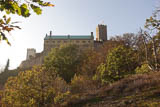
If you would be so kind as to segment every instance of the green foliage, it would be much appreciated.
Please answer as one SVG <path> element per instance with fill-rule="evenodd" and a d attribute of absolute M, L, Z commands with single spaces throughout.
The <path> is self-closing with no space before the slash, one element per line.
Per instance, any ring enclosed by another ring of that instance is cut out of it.
<path fill-rule="evenodd" d="M 76 93 L 81 93 L 93 90 L 96 88 L 94 87 L 95 85 L 93 82 L 95 81 L 92 81 L 89 77 L 80 75 L 76 76 L 78 75 L 75 75 L 71 82 L 71 91 L 73 94 Z"/>
<path fill-rule="evenodd" d="M 58 75 L 64 79 L 65 81 L 70 82 L 71 80 L 78 71 L 78 66 L 79 68 L 82 59 L 81 54 L 77 46 L 75 45 L 69 44 L 64 46 L 63 46 L 58 49 L 53 49 L 50 53 L 45 59 L 45 67 L 51 71 L 56 71 Z"/>
<path fill-rule="evenodd" d="M 10 45 L 11 45 L 7 38 L 6 33 L 4 32 L 8 32 L 8 33 L 15 29 L 16 28 L 21 29 L 19 26 L 13 25 L 17 22 L 11 22 L 11 18 L 9 17 L 8 19 L 6 15 L 4 15 L 3 18 L 0 18 L 0 41 L 3 40 L 5 40 L 9 46 Z"/>
<path fill-rule="evenodd" d="M 107 69 L 106 76 L 107 81 L 114 82 L 112 81 L 116 81 L 122 78 L 124 78 L 125 75 L 132 74 L 136 66 L 135 57 L 134 58 L 132 49 L 124 47 L 125 46 L 118 46 L 118 47 L 113 49 L 109 54 L 107 57 L 107 66 L 106 71 Z"/>
<path fill-rule="evenodd" d="M 45 7 L 53 7 L 54 5 L 49 2 L 45 2 L 41 0 L 19 0 L 21 1 L 17 0 L 1 0 L 0 3 L 0 11 L 2 12 L 6 12 L 7 16 L 9 14 L 16 14 L 20 16 L 25 17 L 25 18 L 30 16 L 31 15 L 31 11 L 32 9 L 34 13 L 35 12 L 38 16 L 39 15 L 42 13 L 42 9 L 40 8 Z M 0 18 L 0 41 L 3 40 L 5 40 L 10 46 L 10 42 L 8 41 L 8 37 L 7 37 L 5 32 L 9 32 L 8 33 L 16 28 L 20 29 L 20 27 L 18 26 L 12 25 L 16 23 L 14 22 L 11 23 L 11 18 L 6 19 L 6 15 L 4 15 L 3 18 Z"/>
<path fill-rule="evenodd" d="M 150 69 L 148 64 L 145 64 L 141 65 L 141 67 L 137 67 L 135 71 L 137 75 L 138 74 L 142 74 L 151 72 L 151 69 Z"/>
<path fill-rule="evenodd" d="M 97 68 L 96 74 L 93 76 L 93 80 L 100 81 L 100 83 L 104 84 L 104 83 L 108 82 L 106 78 L 107 73 L 105 72 L 107 72 L 106 69 L 106 64 L 102 63 L 103 64 L 100 64 Z"/>
<path fill-rule="evenodd" d="M 68 91 L 64 93 L 59 93 L 54 99 L 55 104 L 66 105 L 66 102 L 65 101 L 69 98 L 71 93 Z"/>
<path fill-rule="evenodd" d="M 31 7 L 36 14 L 38 15 L 42 13 L 42 9 L 40 7 L 33 5 L 31 5 Z"/>
<path fill-rule="evenodd" d="M 27 4 L 22 4 L 20 7 L 21 11 L 21 15 L 24 17 L 29 17 L 30 15 L 29 10 Z"/>
<path fill-rule="evenodd" d="M 54 104 L 54 97 L 59 93 L 66 93 L 67 90 L 64 90 L 64 87 L 66 87 L 66 86 L 59 77 L 54 78 L 47 73 L 49 72 L 46 72 L 44 67 L 36 67 L 31 70 L 23 72 L 20 72 L 17 77 L 10 77 L 5 85 L 5 89 L 3 93 L 3 96 L 2 101 L 5 107 L 6 106 L 19 106 L 23 107 L 40 106 L 50 106 Z M 61 84 L 63 88 L 60 88 L 59 84 Z"/>
<path fill-rule="evenodd" d="M 151 16 L 148 20 L 147 18 L 146 20 L 145 28 L 147 28 L 151 30 L 155 29 L 160 31 L 160 20 L 158 18 L 157 20 L 157 15 L 155 15 Z"/>
<path fill-rule="evenodd" d="M 0 11 L 4 11 L 8 14 L 17 14 L 24 17 L 29 17 L 31 13 L 30 12 L 30 7 L 36 14 L 40 15 L 38 14 L 41 14 L 40 10 L 42 9 L 39 7 L 45 7 L 49 6 L 50 7 L 55 6 L 49 2 L 45 2 L 41 0 L 24 0 L 20 2 L 15 0 L 9 1 L 11 0 L 4 0 L 6 1 L 1 1 L 0 4 Z"/>
<path fill-rule="evenodd" d="M 3 87 L 9 77 L 13 77 L 18 75 L 19 71 L 17 70 L 7 70 L 0 73 L 0 86 L 2 86 Z"/>

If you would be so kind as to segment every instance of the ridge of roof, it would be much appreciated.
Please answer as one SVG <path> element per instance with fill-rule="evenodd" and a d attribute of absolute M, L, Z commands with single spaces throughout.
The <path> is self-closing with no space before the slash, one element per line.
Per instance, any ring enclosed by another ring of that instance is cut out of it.
<path fill-rule="evenodd" d="M 46 40 L 51 39 L 92 39 L 92 36 L 90 35 L 54 35 L 50 36 L 46 36 L 44 39 Z"/>

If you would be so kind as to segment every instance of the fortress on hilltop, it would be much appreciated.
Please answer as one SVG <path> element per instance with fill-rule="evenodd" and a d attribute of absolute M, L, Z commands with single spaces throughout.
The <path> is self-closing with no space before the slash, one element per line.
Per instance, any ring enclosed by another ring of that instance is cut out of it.
<path fill-rule="evenodd" d="M 30 68 L 35 65 L 42 65 L 44 61 L 44 57 L 48 55 L 52 48 L 59 48 L 61 44 L 62 45 L 69 44 L 69 43 L 78 45 L 80 49 L 80 50 L 84 50 L 89 48 L 92 49 L 98 49 L 103 43 L 107 41 L 107 26 L 102 24 L 99 24 L 96 29 L 96 40 L 94 40 L 94 36 L 92 31 L 90 35 L 52 35 L 52 34 L 51 30 L 49 36 L 47 33 L 44 39 L 44 48 L 42 52 L 40 53 L 36 53 L 36 50 L 32 48 L 27 49 L 27 55 L 26 60 L 22 61 L 22 62 L 19 67 L 21 69 L 26 69 Z"/>

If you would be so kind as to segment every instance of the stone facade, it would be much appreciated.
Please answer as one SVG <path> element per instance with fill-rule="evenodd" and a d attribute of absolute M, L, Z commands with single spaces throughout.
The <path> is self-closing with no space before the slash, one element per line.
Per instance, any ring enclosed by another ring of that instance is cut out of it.
<path fill-rule="evenodd" d="M 94 37 L 92 32 L 91 31 L 91 35 L 52 35 L 52 33 L 49 34 L 51 35 L 46 35 L 46 37 L 44 39 L 44 50 L 45 52 L 49 52 L 52 48 L 58 48 L 62 45 L 70 44 L 74 44 L 78 46 L 79 46 L 80 50 L 81 49 L 93 48 L 94 46 Z"/>
<path fill-rule="evenodd" d="M 36 50 L 34 48 L 30 48 L 28 49 L 27 50 L 27 58 L 26 59 L 28 60 L 33 58 L 36 57 Z"/>
<path fill-rule="evenodd" d="M 96 28 L 96 41 L 107 41 L 107 26 L 105 25 L 99 24 Z"/>
<path fill-rule="evenodd" d="M 52 33 L 51 31 L 49 35 L 46 34 L 46 37 L 44 39 L 44 48 L 42 52 L 40 53 L 36 53 L 36 50 L 31 48 L 32 49 L 27 49 L 27 59 L 20 64 L 19 68 L 22 69 L 28 69 L 35 65 L 42 65 L 44 61 L 44 57 L 50 52 L 52 48 L 58 48 L 62 45 L 71 44 L 75 44 L 80 47 L 79 48 L 80 50 L 84 50 L 89 48 L 92 49 L 98 49 L 103 43 L 107 41 L 107 29 L 106 25 L 101 25 L 103 24 L 99 25 L 98 25 L 96 29 L 96 40 L 94 40 L 94 36 L 92 31 L 90 35 L 52 35 Z"/>

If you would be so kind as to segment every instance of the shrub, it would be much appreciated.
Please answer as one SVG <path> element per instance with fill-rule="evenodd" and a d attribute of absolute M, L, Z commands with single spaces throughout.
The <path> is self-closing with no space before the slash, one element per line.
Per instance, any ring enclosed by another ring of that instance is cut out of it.
<path fill-rule="evenodd" d="M 140 67 L 137 67 L 135 71 L 136 73 L 137 74 L 141 74 L 148 73 L 152 70 L 150 69 L 148 64 L 144 64 Z"/>
<path fill-rule="evenodd" d="M 97 85 L 96 82 L 90 79 L 86 76 L 84 76 L 78 75 L 80 76 L 75 75 L 71 82 L 71 91 L 73 94 L 77 93 L 90 92 L 95 91 L 97 89 Z"/>
<path fill-rule="evenodd" d="M 64 87 L 68 87 L 66 83 L 62 78 L 58 77 L 53 78 L 53 76 L 49 75 L 48 72 L 46 72 L 44 67 L 36 67 L 31 70 L 20 72 L 17 77 L 13 77 L 8 79 L 7 83 L 5 84 L 5 88 L 3 94 L 2 103 L 3 101 L 3 106 L 9 106 L 28 107 L 35 107 L 40 105 L 43 106 L 50 106 L 54 104 L 54 98 L 60 93 L 64 93 L 68 91 L 68 90 L 69 89 Z"/>
<path fill-rule="evenodd" d="M 106 59 L 107 65 L 107 70 L 106 68 L 107 72 L 106 77 L 110 82 L 113 82 L 123 78 L 127 75 L 131 74 L 133 73 L 135 68 L 136 68 L 136 64 L 134 55 L 134 51 L 131 49 L 124 46 L 118 46 L 118 47 L 113 49 L 109 54 L 107 57 L 107 61 Z"/>
<path fill-rule="evenodd" d="M 69 83 L 74 76 L 78 71 L 78 69 L 80 65 L 81 61 L 83 58 L 81 57 L 81 53 L 80 53 L 77 45 L 69 44 L 67 45 L 62 46 L 58 49 L 53 49 L 45 59 L 45 60 L 44 64 L 47 69 L 52 72 L 52 71 L 56 71 L 57 74 L 67 82 Z"/>
<path fill-rule="evenodd" d="M 106 68 L 106 64 L 102 63 L 103 64 L 100 64 L 97 68 L 96 74 L 93 76 L 93 80 L 95 80 L 103 84 L 106 83 L 108 83 L 109 79 L 108 81 L 109 78 L 106 77 L 107 73 Z"/>

